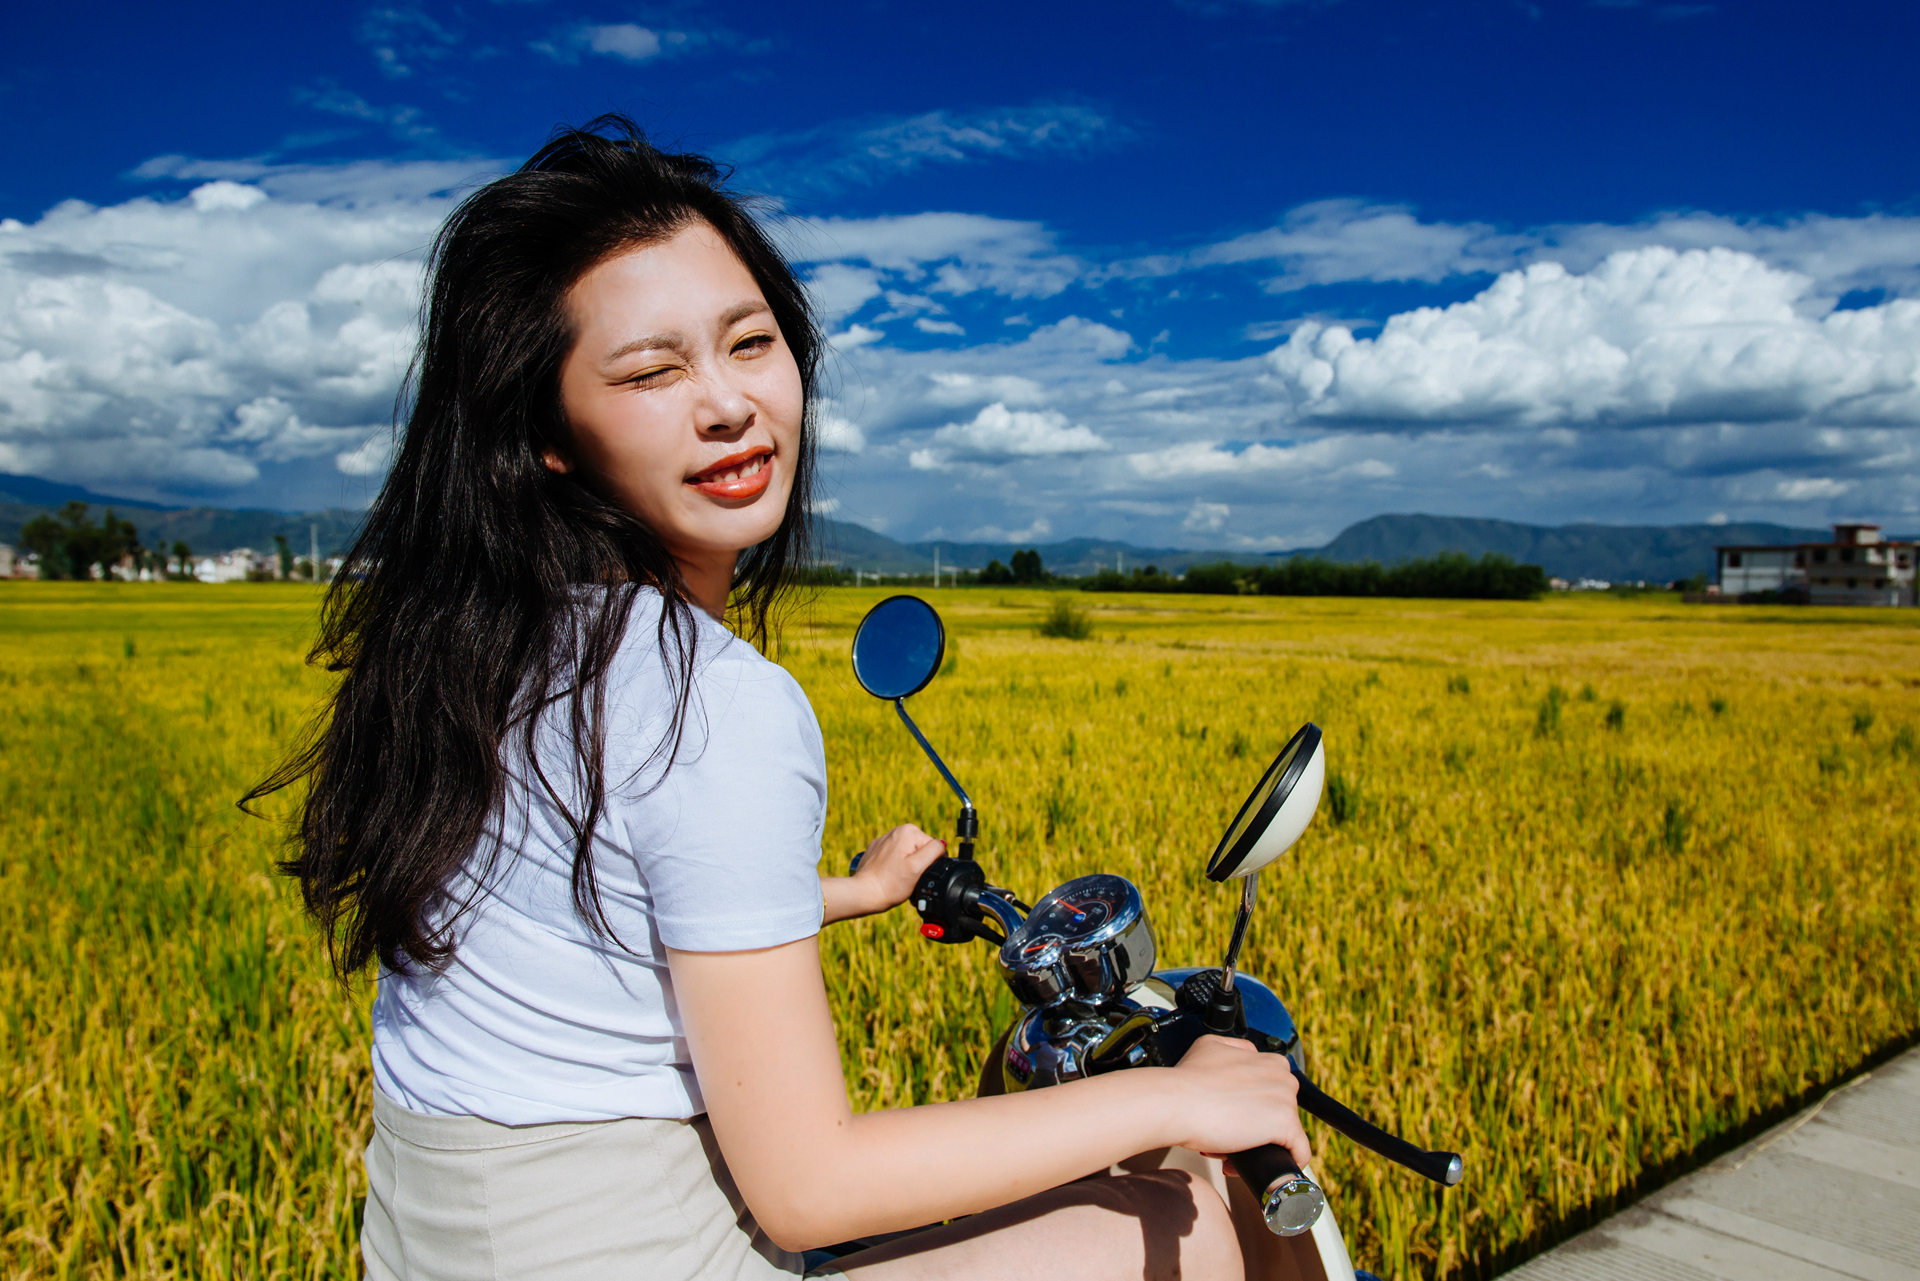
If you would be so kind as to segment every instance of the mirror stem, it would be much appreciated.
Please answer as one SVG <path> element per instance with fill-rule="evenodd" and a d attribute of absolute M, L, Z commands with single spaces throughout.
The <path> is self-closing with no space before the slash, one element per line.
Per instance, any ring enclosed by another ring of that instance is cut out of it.
<path fill-rule="evenodd" d="M 1237 963 L 1255 904 L 1259 873 L 1255 872 L 1242 878 L 1243 888 L 1241 903 L 1224 963 L 1221 990 L 1228 993 L 1234 990 Z"/>
<path fill-rule="evenodd" d="M 956 828 L 958 850 L 957 857 L 963 860 L 972 860 L 974 840 L 978 832 L 978 819 L 973 803 L 965 790 L 941 759 L 930 743 L 906 711 L 903 698 L 895 698 L 893 702 L 899 716 L 946 782 L 962 802 L 963 809 Z"/>

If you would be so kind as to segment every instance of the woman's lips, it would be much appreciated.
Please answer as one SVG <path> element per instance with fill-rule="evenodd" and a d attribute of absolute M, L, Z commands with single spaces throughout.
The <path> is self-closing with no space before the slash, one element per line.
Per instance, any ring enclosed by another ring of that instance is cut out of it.
<path fill-rule="evenodd" d="M 771 479 L 773 450 L 762 445 L 727 457 L 689 478 L 686 483 L 713 497 L 733 500 L 753 498 L 765 490 Z"/>

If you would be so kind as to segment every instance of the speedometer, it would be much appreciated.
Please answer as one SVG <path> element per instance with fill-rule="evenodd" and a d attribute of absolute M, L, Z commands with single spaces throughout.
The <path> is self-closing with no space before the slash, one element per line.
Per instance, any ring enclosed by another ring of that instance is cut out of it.
<path fill-rule="evenodd" d="M 1117 876 L 1098 874 L 1073 880 L 1045 896 L 1020 931 L 1035 936 L 1052 936 L 1067 940 L 1088 937 L 1126 910 L 1130 901 L 1137 901 L 1137 893 L 1129 882 Z"/>
<path fill-rule="evenodd" d="M 1122 877 L 1096 874 L 1069 881 L 1044 896 L 1001 948 L 999 958 L 1003 975 L 1024 1004 L 1047 1005 L 1066 1000 L 1094 1004 L 1120 994 L 1151 972 L 1156 948 L 1138 889 Z"/>

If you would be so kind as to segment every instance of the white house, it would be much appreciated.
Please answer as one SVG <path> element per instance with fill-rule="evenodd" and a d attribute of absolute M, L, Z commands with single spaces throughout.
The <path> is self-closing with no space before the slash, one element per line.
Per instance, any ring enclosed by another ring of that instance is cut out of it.
<path fill-rule="evenodd" d="M 1726 546 L 1716 547 L 1720 592 L 1728 597 L 1760 592 L 1804 592 L 1810 603 L 1820 605 L 1915 606 L 1916 543 L 1883 539 L 1878 524 L 1836 524 L 1832 542 L 1760 546 Z"/>
<path fill-rule="evenodd" d="M 195 563 L 194 577 L 204 583 L 246 582 L 251 572 L 273 573 L 277 568 L 278 560 L 270 554 L 259 554 L 247 548 L 237 548 L 218 556 L 202 557 Z"/>

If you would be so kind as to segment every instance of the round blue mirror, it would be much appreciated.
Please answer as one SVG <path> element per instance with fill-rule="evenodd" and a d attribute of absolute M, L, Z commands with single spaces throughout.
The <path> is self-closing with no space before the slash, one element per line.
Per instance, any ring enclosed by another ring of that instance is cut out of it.
<path fill-rule="evenodd" d="M 853 641 L 852 660 L 856 677 L 863 688 L 872 695 L 889 700 L 906 697 L 922 689 L 938 670 L 944 654 L 944 627 L 935 609 L 916 597 L 902 595 L 889 598 L 872 607 L 860 624 Z"/>

